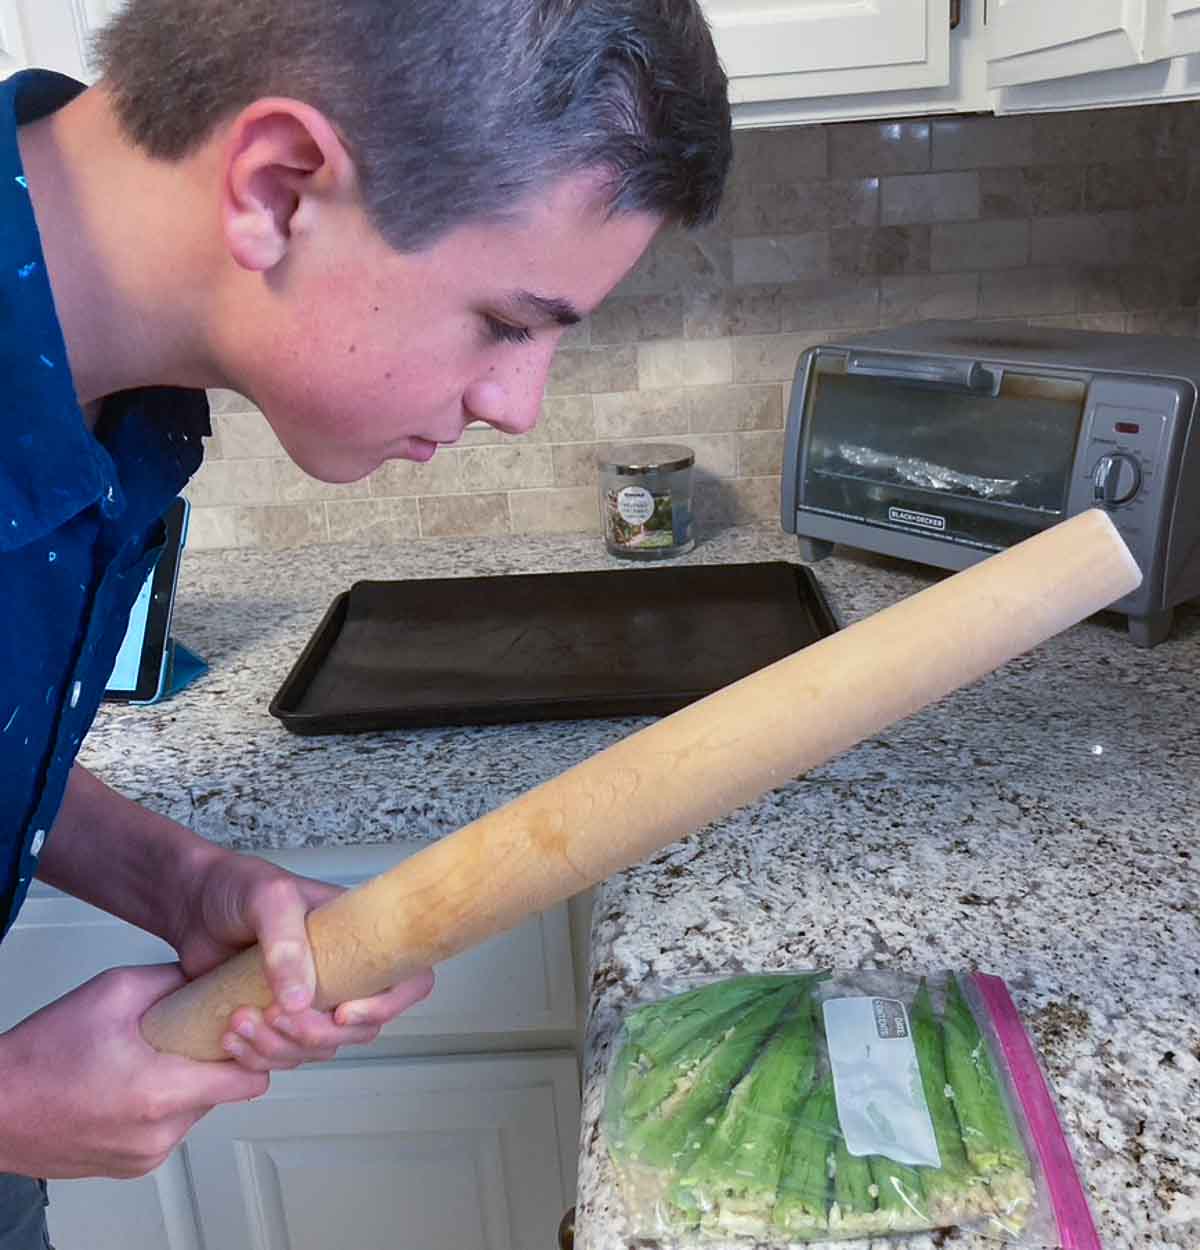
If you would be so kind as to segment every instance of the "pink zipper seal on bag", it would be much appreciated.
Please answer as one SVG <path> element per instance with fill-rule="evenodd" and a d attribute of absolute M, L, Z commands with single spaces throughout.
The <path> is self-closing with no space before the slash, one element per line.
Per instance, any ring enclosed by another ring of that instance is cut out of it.
<path fill-rule="evenodd" d="M 1003 980 L 991 975 L 975 973 L 970 978 L 986 1009 L 1005 1059 L 1012 1086 L 1023 1112 L 1051 1201 L 1063 1250 L 1103 1250 L 1090 1207 L 1048 1086 L 1018 1012 Z"/>

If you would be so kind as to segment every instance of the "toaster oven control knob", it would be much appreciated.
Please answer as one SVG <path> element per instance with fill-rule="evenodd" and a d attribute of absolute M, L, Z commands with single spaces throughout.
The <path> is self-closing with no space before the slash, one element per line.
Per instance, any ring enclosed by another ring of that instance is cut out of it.
<path fill-rule="evenodd" d="M 1141 484 L 1141 467 L 1136 458 L 1125 453 L 1116 452 L 1104 455 L 1097 464 L 1093 472 L 1093 494 L 1095 502 L 1105 507 L 1113 507 L 1126 503 L 1135 496 Z"/>

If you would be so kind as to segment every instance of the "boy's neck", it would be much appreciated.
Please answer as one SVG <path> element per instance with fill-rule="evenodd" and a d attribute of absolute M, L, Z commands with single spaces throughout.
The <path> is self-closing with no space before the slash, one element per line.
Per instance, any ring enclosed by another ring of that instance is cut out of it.
<path fill-rule="evenodd" d="M 217 232 L 203 229 L 204 214 L 217 208 L 197 201 L 188 159 L 175 165 L 149 159 L 123 137 L 102 87 L 88 90 L 54 114 L 19 129 L 20 149 L 78 398 L 90 420 L 105 395 L 145 385 L 219 385 L 204 344 L 205 291 L 225 258 L 207 253 Z"/>

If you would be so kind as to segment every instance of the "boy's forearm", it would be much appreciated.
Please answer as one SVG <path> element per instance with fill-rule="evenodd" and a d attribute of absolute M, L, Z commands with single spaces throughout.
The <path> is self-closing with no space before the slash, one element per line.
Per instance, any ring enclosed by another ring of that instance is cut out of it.
<path fill-rule="evenodd" d="M 45 843 L 37 874 L 41 880 L 171 942 L 180 908 L 209 864 L 227 853 L 176 822 L 136 804 L 103 784 L 99 779 L 78 764 L 72 770 L 59 815 Z"/>

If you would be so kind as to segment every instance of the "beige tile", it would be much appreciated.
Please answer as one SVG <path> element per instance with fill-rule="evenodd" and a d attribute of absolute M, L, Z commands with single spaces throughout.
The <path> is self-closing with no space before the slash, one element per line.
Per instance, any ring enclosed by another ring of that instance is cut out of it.
<path fill-rule="evenodd" d="M 423 497 L 418 501 L 422 537 L 464 537 L 500 535 L 510 533 L 509 495 L 501 493 L 493 494 Z"/>
<path fill-rule="evenodd" d="M 826 180 L 809 180 L 804 182 L 736 184 L 730 190 L 730 203 L 727 215 L 731 232 L 735 238 L 776 235 L 795 235 L 826 229 L 830 223 L 830 183 Z"/>
<path fill-rule="evenodd" d="M 597 542 L 601 543 L 601 524 L 597 489 L 574 488 L 569 489 L 522 491 L 510 493 L 509 502 L 512 518 L 512 532 L 518 534 L 543 534 L 591 532 L 597 534 Z"/>
<path fill-rule="evenodd" d="M 237 520 L 237 509 L 233 507 L 216 507 L 202 508 L 196 507 L 190 512 L 188 524 L 187 545 L 188 550 L 209 550 L 238 547 Z"/>
<path fill-rule="evenodd" d="M 619 297 L 606 300 L 591 316 L 592 345 L 618 344 L 681 337 L 683 332 L 683 296 L 678 294 L 668 295 Z"/>
<path fill-rule="evenodd" d="M 214 415 L 218 414 L 252 412 L 257 411 L 256 406 L 246 397 L 232 390 L 213 388 L 207 391 L 207 396 L 210 407 L 210 412 Z"/>
<path fill-rule="evenodd" d="M 783 382 L 792 380 L 801 354 L 808 347 L 826 340 L 829 336 L 814 332 L 805 334 L 791 334 L 772 336 L 753 336 L 733 340 L 734 356 L 734 380 L 741 383 Z"/>
<path fill-rule="evenodd" d="M 593 397 L 587 396 L 545 397 L 541 417 L 530 438 L 549 443 L 589 441 L 596 437 L 596 423 Z"/>
<path fill-rule="evenodd" d="M 213 432 L 202 440 L 204 459 L 209 460 L 216 460 L 224 458 L 219 435 L 214 424 Z"/>
<path fill-rule="evenodd" d="M 800 235 L 739 239 L 733 241 L 733 271 L 735 283 L 740 286 L 774 284 L 794 281 L 802 278 L 826 275 L 830 272 L 830 240 L 828 232 L 820 231 Z"/>
<path fill-rule="evenodd" d="M 880 279 L 880 321 L 886 325 L 929 319 L 959 319 L 976 317 L 979 310 L 979 277 L 974 273 L 956 274 L 923 274 L 886 276 Z"/>
<path fill-rule="evenodd" d="M 1084 211 L 1090 213 L 1144 208 L 1183 203 L 1187 197 L 1189 181 L 1188 163 L 1181 159 L 1146 161 L 1123 161 L 1087 167 L 1085 176 Z"/>
<path fill-rule="evenodd" d="M 831 271 L 833 275 L 862 275 L 928 272 L 930 268 L 931 227 L 925 223 L 916 225 L 872 228 L 834 228 L 831 232 Z"/>
<path fill-rule="evenodd" d="M 681 389 L 673 388 L 660 391 L 637 391 L 595 396 L 597 438 L 607 441 L 619 441 L 685 433 L 688 429 L 688 420 L 685 405 L 685 392 Z"/>
<path fill-rule="evenodd" d="M 377 499 L 334 501 L 326 505 L 330 538 L 332 542 L 342 544 L 364 543 L 379 544 L 405 541 L 419 537 L 418 505 L 414 498 L 398 499 Z"/>
<path fill-rule="evenodd" d="M 1114 312 L 1128 308 L 1153 307 L 1163 302 L 1162 293 L 1165 288 L 1151 281 L 1144 300 L 1139 300 L 1132 289 L 1128 294 L 1134 296 L 1133 302 L 1128 302 L 1126 274 L 1133 271 L 1135 267 L 1097 265 L 1073 267 L 1068 270 L 1076 295 L 1076 309 L 1083 314 Z M 1142 290 L 1140 282 L 1137 289 Z"/>
<path fill-rule="evenodd" d="M 597 454 L 602 444 L 594 443 L 557 444 L 551 448 L 553 455 L 553 481 L 555 486 L 574 488 L 588 486 L 598 489 L 597 483 L 598 479 Z"/>
<path fill-rule="evenodd" d="M 764 477 L 772 475 L 779 476 L 782 471 L 784 432 L 772 431 L 742 433 L 737 435 L 737 476 L 741 478 Z"/>
<path fill-rule="evenodd" d="M 979 312 L 981 316 L 1016 316 L 1074 313 L 1076 304 L 1076 282 L 1072 271 L 1050 266 L 986 272 L 980 276 Z"/>
<path fill-rule="evenodd" d="M 248 459 L 205 461 L 191 480 L 184 493 L 195 508 L 240 504 L 272 504 L 276 499 L 273 461 L 265 459 Z"/>
<path fill-rule="evenodd" d="M 685 394 L 685 403 L 690 431 L 697 434 L 752 430 L 769 430 L 782 428 L 783 422 L 782 394 L 779 385 L 733 386 L 689 389 Z"/>
<path fill-rule="evenodd" d="M 289 548 L 328 542 L 328 532 L 325 508 L 321 502 L 288 506 L 255 508 L 237 508 L 236 513 L 236 525 L 240 548 Z"/>
<path fill-rule="evenodd" d="M 1032 117 L 1033 135 L 1033 163 L 1087 163 L 1108 161 L 1117 152 L 1127 159 L 1153 158 L 1159 151 L 1158 133 L 1161 126 L 1161 115 L 1152 109 L 1134 107 L 1089 110 L 1041 114 Z"/>
<path fill-rule="evenodd" d="M 462 489 L 469 493 L 481 493 L 550 486 L 554 483 L 553 459 L 550 447 L 546 445 L 499 445 L 501 446 L 464 449 L 459 453 Z"/>
<path fill-rule="evenodd" d="M 946 223 L 933 226 L 930 247 L 930 267 L 935 272 L 1013 267 L 1029 264 L 1030 255 L 1030 223 L 1026 221 L 981 221 L 965 223 Z"/>
<path fill-rule="evenodd" d="M 1122 333 L 1126 330 L 1126 314 L 1113 312 L 1097 314 L 1074 314 L 1035 316 L 1028 318 L 1028 325 L 1033 326 L 1043 326 L 1064 329 L 1098 331 Z"/>
<path fill-rule="evenodd" d="M 977 169 L 987 166 L 1015 166 L 1031 164 L 1033 157 L 1033 121 L 1029 116 L 981 117 L 935 119 L 932 125 L 932 166 L 935 170 L 956 169 Z"/>
<path fill-rule="evenodd" d="M 767 520 L 777 520 L 780 512 L 780 479 L 777 475 L 759 478 L 720 479 L 696 482 L 693 493 L 693 510 L 698 526 L 705 527 L 745 524 Z"/>
<path fill-rule="evenodd" d="M 1114 256 L 1114 260 L 1125 260 L 1137 264 L 1191 266 L 1200 258 L 1200 232 L 1196 228 L 1196 211 L 1194 206 L 1165 205 L 1146 208 L 1132 213 L 1134 235 L 1128 256 Z M 1126 214 L 1103 214 L 1104 219 L 1121 218 Z"/>
<path fill-rule="evenodd" d="M 727 383 L 732 380 L 732 353 L 730 340 L 680 340 L 646 344 L 638 346 L 638 385 L 643 390 L 647 390 Z"/>
<path fill-rule="evenodd" d="M 366 499 L 369 494 L 369 485 L 366 479 L 351 483 L 337 484 L 323 482 L 309 476 L 290 460 L 276 460 L 271 462 L 275 484 L 275 498 L 280 504 L 298 503 L 338 499 Z"/>
<path fill-rule="evenodd" d="M 688 435 L 684 443 L 695 452 L 695 475 L 701 478 L 733 478 L 738 472 L 736 435 L 730 433 L 711 435 Z"/>
<path fill-rule="evenodd" d="M 1136 263 L 1131 265 L 1082 267 L 1073 271 L 1078 291 L 1078 308 L 1081 313 L 1102 312 L 1121 310 L 1147 310 L 1162 307 L 1191 307 L 1197 304 L 1196 267 L 1187 264 L 1161 265 Z"/>
<path fill-rule="evenodd" d="M 1145 334 L 1175 336 L 1194 338 L 1197 333 L 1197 311 L 1193 309 L 1183 309 L 1171 310 L 1162 309 L 1150 311 L 1134 312 L 1125 315 L 1125 332 L 1132 334 Z"/>
<path fill-rule="evenodd" d="M 843 123 L 829 127 L 830 175 L 836 179 L 924 171 L 929 169 L 931 160 L 930 123 L 923 121 Z"/>
<path fill-rule="evenodd" d="M 734 162 L 732 178 L 735 182 L 779 183 L 808 178 L 822 178 L 828 175 L 828 126 L 808 126 L 734 132 Z"/>
<path fill-rule="evenodd" d="M 462 491 L 459 458 L 463 451 L 440 449 L 429 462 L 422 464 L 400 459 L 385 462 L 369 479 L 369 495 L 374 498 L 384 498 L 452 494 Z"/>
<path fill-rule="evenodd" d="M 881 221 L 884 226 L 978 219 L 980 213 L 980 185 L 977 171 L 934 173 L 886 177 L 881 180 Z"/>
<path fill-rule="evenodd" d="M 980 171 L 980 215 L 985 218 L 1007 218 L 1061 215 L 1081 211 L 1083 203 L 1084 167 L 1068 165 L 1041 166 L 984 169 Z"/>
<path fill-rule="evenodd" d="M 554 357 L 546 390 L 547 395 L 576 395 L 625 390 L 637 386 L 638 352 L 633 344 L 585 349 L 560 350 Z"/>
<path fill-rule="evenodd" d="M 633 270 L 616 288 L 614 295 L 618 297 L 641 294 L 672 294 L 698 285 L 711 286 L 727 285 L 732 280 L 732 260 L 730 240 L 711 228 L 697 231 L 670 230 L 659 236 Z"/>
<path fill-rule="evenodd" d="M 1105 265 L 1125 262 L 1132 258 L 1134 243 L 1134 219 L 1130 213 L 1109 213 L 1105 214 L 1039 218 L 1032 221 L 1032 260 L 1034 264 L 1079 265 Z"/>
<path fill-rule="evenodd" d="M 258 411 L 216 414 L 213 418 L 213 427 L 220 439 L 223 459 L 259 458 L 275 458 L 286 454 L 265 417 Z"/>
<path fill-rule="evenodd" d="M 880 179 L 875 177 L 848 179 L 832 179 L 829 184 L 829 226 L 858 226 L 869 227 L 878 225 L 880 220 Z"/>
<path fill-rule="evenodd" d="M 690 339 L 730 337 L 734 335 L 777 332 L 780 328 L 779 287 L 773 286 L 747 287 L 692 292 L 685 303 L 684 322 L 684 337 Z"/>
<path fill-rule="evenodd" d="M 785 332 L 850 326 L 864 328 L 877 325 L 879 318 L 879 285 L 874 275 L 860 277 L 819 279 L 787 285 L 780 290 L 781 314 L 780 329 Z"/>
<path fill-rule="evenodd" d="M 559 340 L 559 348 L 579 348 L 591 346 L 592 341 L 592 331 L 590 318 L 585 317 L 578 324 L 565 328 Z"/>

